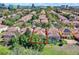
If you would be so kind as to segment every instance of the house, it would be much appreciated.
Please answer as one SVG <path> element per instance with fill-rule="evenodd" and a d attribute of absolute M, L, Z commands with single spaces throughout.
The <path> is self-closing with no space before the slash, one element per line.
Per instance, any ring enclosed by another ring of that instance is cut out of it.
<path fill-rule="evenodd" d="M 75 16 L 75 20 L 78 21 L 79 21 L 79 16 Z"/>
<path fill-rule="evenodd" d="M 79 41 L 79 29 L 73 29 L 72 32 L 72 34 L 77 41 Z"/>
<path fill-rule="evenodd" d="M 2 31 L 6 31 L 8 28 L 9 27 L 5 25 L 1 25 L 0 23 L 0 34 Z"/>
<path fill-rule="evenodd" d="M 11 15 L 8 15 L 8 18 L 11 18 Z"/>
<path fill-rule="evenodd" d="M 4 32 L 1 38 L 4 40 L 5 45 L 8 45 L 8 43 L 11 39 L 12 38 L 16 36 L 15 33 L 8 32 Z"/>
<path fill-rule="evenodd" d="M 59 34 L 59 32 L 57 28 L 50 28 L 48 31 L 48 36 L 52 41 L 56 39 L 58 40 L 62 39 L 61 38 Z"/>
<path fill-rule="evenodd" d="M 10 39 L 15 36 L 15 34 L 11 32 L 4 32 L 2 36 L 3 39 Z"/>
<path fill-rule="evenodd" d="M 33 19 L 33 23 L 38 25 L 40 22 L 40 20 L 38 19 L 34 20 Z"/>
<path fill-rule="evenodd" d="M 68 20 L 63 20 L 62 22 L 67 25 L 71 24 L 70 23 L 70 21 Z"/>
<path fill-rule="evenodd" d="M 74 35 L 75 38 L 78 42 L 79 40 L 79 33 L 75 34 Z"/>
<path fill-rule="evenodd" d="M 77 43 L 78 42 L 74 40 L 70 40 L 64 39 L 67 43 L 69 45 L 73 45 Z"/>
<path fill-rule="evenodd" d="M 0 19 L 0 24 L 2 24 L 2 21 L 6 19 L 2 19 L 4 18 L 2 16 Z"/>
<path fill-rule="evenodd" d="M 56 15 L 59 14 L 52 10 L 48 13 L 52 13 Z"/>
<path fill-rule="evenodd" d="M 79 21 L 74 21 L 72 22 L 75 28 L 79 28 Z"/>
<path fill-rule="evenodd" d="M 32 15 L 36 15 L 36 11 L 32 11 L 31 13 Z"/>
<path fill-rule="evenodd" d="M 40 15 L 39 18 L 41 23 L 48 23 L 48 17 L 47 19 L 46 15 Z"/>
<path fill-rule="evenodd" d="M 39 19 L 43 19 L 46 18 L 46 15 L 39 15 Z"/>
<path fill-rule="evenodd" d="M 60 21 L 67 20 L 69 20 L 67 18 L 55 12 L 56 11 L 51 10 L 50 13 L 52 13 L 56 15 L 58 15 L 58 16 L 60 19 Z"/>
<path fill-rule="evenodd" d="M 44 35 L 45 37 L 45 29 L 38 27 L 34 29 L 34 33 L 35 33 L 39 35 Z M 31 28 L 28 29 L 31 31 L 32 34 L 33 30 L 32 28 Z"/>
<path fill-rule="evenodd" d="M 58 15 L 58 17 L 59 17 L 61 21 L 65 20 L 69 20 L 68 19 L 61 15 Z"/>
<path fill-rule="evenodd" d="M 29 14 L 25 16 L 18 20 L 18 21 L 22 21 L 26 22 L 31 19 L 33 15 L 31 14 Z"/>
<path fill-rule="evenodd" d="M 69 36 L 70 34 L 71 36 L 71 32 L 70 29 L 66 28 L 61 30 L 60 31 L 60 36 L 63 38 L 68 38 Z"/>
<path fill-rule="evenodd" d="M 21 31 L 20 30 L 20 28 L 18 27 L 9 27 L 7 30 L 7 32 L 13 32 L 13 33 Z"/>
<path fill-rule="evenodd" d="M 12 26 L 16 27 L 14 26 L 19 26 L 19 27 L 25 23 L 21 20 L 22 21 L 18 21 Z"/>
<path fill-rule="evenodd" d="M 5 20 L 2 16 L 0 19 L 1 20 Z"/>
<path fill-rule="evenodd" d="M 77 34 L 79 31 L 79 29 L 75 28 L 71 30 L 72 34 Z"/>
<path fill-rule="evenodd" d="M 45 36 L 45 29 L 40 29 L 42 28 L 38 27 L 35 29 L 35 33 L 39 34 L 37 35 L 41 35 Z"/>
<path fill-rule="evenodd" d="M 16 14 L 12 14 L 11 17 L 16 17 Z"/>
<path fill-rule="evenodd" d="M 0 24 L 2 24 L 2 20 L 0 20 Z"/>
<path fill-rule="evenodd" d="M 5 19 L 8 17 L 4 16 L 2 17 Z"/>
<path fill-rule="evenodd" d="M 48 18 L 43 18 L 45 19 L 41 19 L 41 23 L 48 23 Z"/>

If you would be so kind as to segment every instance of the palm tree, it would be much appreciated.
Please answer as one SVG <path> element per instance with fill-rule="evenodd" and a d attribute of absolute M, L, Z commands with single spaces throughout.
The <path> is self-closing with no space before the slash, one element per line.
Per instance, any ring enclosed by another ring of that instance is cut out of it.
<path fill-rule="evenodd" d="M 33 24 L 32 28 L 32 30 L 33 28 L 32 33 L 30 37 L 30 41 L 31 43 L 32 39 L 35 29 L 35 26 Z"/>
<path fill-rule="evenodd" d="M 49 29 L 51 24 L 49 23 L 43 23 L 42 26 L 42 28 L 46 28 L 45 29 L 46 40 L 45 44 L 48 44 L 48 27 Z"/>

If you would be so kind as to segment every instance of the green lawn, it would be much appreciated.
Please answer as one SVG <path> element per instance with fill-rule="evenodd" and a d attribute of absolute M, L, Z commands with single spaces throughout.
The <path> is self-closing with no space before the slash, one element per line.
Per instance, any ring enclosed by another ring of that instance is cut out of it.
<path fill-rule="evenodd" d="M 46 45 L 42 52 L 43 55 L 78 55 L 79 54 L 78 47 L 74 46 L 76 47 L 67 47 L 65 46 L 61 47 L 53 45 L 51 48 L 49 44 L 47 47 Z"/>

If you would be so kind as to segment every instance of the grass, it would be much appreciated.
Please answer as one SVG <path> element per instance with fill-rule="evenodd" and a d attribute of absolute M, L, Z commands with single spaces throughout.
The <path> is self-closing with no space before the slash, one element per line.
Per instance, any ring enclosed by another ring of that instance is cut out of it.
<path fill-rule="evenodd" d="M 43 50 L 42 54 L 47 55 L 62 55 L 67 54 L 65 52 L 56 50 L 53 46 L 55 45 L 48 47 L 46 46 Z"/>
<path fill-rule="evenodd" d="M 54 45 L 50 46 L 52 45 L 46 45 L 43 50 L 42 53 L 44 55 L 78 55 L 79 53 L 78 48 L 76 46 L 72 47 L 67 47 L 65 46 L 61 47 Z"/>
<path fill-rule="evenodd" d="M 10 48 L 0 45 L 0 55 L 9 55 L 11 51 L 8 49 Z"/>

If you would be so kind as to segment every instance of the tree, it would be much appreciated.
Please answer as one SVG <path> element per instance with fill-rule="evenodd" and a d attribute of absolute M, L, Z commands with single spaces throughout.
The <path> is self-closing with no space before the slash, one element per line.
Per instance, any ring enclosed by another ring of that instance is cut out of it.
<path fill-rule="evenodd" d="M 28 47 L 29 40 L 28 42 L 29 38 L 25 35 L 21 35 L 19 38 L 19 43 L 26 48 L 27 47 Z"/>
<path fill-rule="evenodd" d="M 32 17 L 32 21 L 33 20 L 37 19 L 37 16 L 33 15 Z"/>
<path fill-rule="evenodd" d="M 17 35 L 16 37 L 12 37 L 9 43 L 11 47 L 12 50 L 18 43 L 19 45 L 19 37 Z"/>
<path fill-rule="evenodd" d="M 30 44 L 31 42 L 32 44 L 32 48 L 40 51 L 44 48 L 45 44 L 43 43 L 45 43 L 45 39 L 44 38 L 40 38 L 40 36 L 39 35 L 34 33 L 32 36 Z"/>
<path fill-rule="evenodd" d="M 6 25 L 11 26 L 15 23 L 16 20 L 12 18 L 7 18 L 7 19 L 2 22 L 2 23 Z"/>
<path fill-rule="evenodd" d="M 31 32 L 29 28 L 28 27 L 25 33 L 24 32 L 25 36 L 29 37 L 31 34 Z"/>
<path fill-rule="evenodd" d="M 47 6 L 47 10 L 49 11 L 53 9 L 51 6 Z"/>
<path fill-rule="evenodd" d="M 38 17 L 35 15 L 34 14 L 30 20 L 28 20 L 28 23 L 31 23 L 31 26 L 33 24 L 33 20 L 36 20 Z"/>

